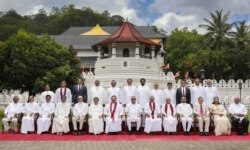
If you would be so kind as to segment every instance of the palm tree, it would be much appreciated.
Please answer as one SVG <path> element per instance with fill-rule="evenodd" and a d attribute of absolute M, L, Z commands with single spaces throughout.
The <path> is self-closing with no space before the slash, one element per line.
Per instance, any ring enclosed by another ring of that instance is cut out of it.
<path fill-rule="evenodd" d="M 236 41 L 238 48 L 242 50 L 243 49 L 244 49 L 246 45 L 250 43 L 250 26 L 246 24 L 246 21 L 245 20 L 237 23 L 235 23 L 235 30 L 237 31 L 233 32 L 232 31 L 232 36 L 235 41 Z"/>
<path fill-rule="evenodd" d="M 220 49 L 222 45 L 222 41 L 228 33 L 232 26 L 232 24 L 227 23 L 227 22 L 229 18 L 230 14 L 229 10 L 226 14 L 223 15 L 223 11 L 221 9 L 220 11 L 216 10 L 215 13 L 211 13 L 210 11 L 211 19 L 211 20 L 205 18 L 204 20 L 206 23 L 207 24 L 202 24 L 198 26 L 201 27 L 202 27 L 207 29 L 208 33 L 206 35 L 211 38 L 211 37 L 215 39 L 215 45 L 216 49 Z"/>

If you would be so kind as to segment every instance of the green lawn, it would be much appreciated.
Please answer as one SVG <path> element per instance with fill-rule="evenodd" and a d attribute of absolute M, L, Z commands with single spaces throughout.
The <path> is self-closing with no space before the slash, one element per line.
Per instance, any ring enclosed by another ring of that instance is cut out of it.
<path fill-rule="evenodd" d="M 2 131 L 2 121 L 3 115 L 3 111 L 0 111 L 0 131 Z M 250 118 L 250 111 L 248 114 L 248 118 Z M 250 127 L 249 125 L 248 131 L 250 132 Z"/>

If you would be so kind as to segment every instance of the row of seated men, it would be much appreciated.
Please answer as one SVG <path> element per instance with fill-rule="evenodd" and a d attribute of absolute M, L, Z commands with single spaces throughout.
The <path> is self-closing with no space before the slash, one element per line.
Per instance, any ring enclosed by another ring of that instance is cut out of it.
<path fill-rule="evenodd" d="M 209 135 L 209 126 L 212 121 L 214 125 L 214 132 L 216 136 L 221 135 L 229 135 L 231 132 L 231 120 L 234 127 L 238 134 L 247 134 L 249 122 L 247 116 L 247 111 L 244 105 L 240 103 L 240 99 L 236 97 L 233 104 L 228 108 L 228 112 L 232 115 L 230 119 L 227 115 L 227 111 L 222 104 L 220 104 L 218 97 L 214 97 L 213 103 L 209 109 L 204 102 L 202 97 L 199 96 L 198 103 L 192 106 L 186 102 L 186 97 L 181 97 L 181 103 L 176 106 L 171 103 L 171 99 L 167 96 L 165 103 L 160 107 L 154 100 L 154 96 L 150 96 L 149 102 L 145 104 L 144 108 L 137 104 L 135 95 L 131 97 L 131 103 L 127 104 L 125 108 L 117 101 L 117 96 L 112 96 L 110 103 L 103 108 L 99 103 L 98 97 L 94 98 L 93 102 L 90 106 L 82 101 L 84 101 L 82 96 L 78 96 L 78 102 L 73 106 L 66 102 L 66 96 L 61 96 L 61 102 L 56 105 L 50 102 L 51 98 L 51 95 L 46 95 L 46 102 L 40 106 L 35 102 L 33 96 L 29 96 L 28 103 L 25 104 L 25 108 L 19 101 L 19 99 L 16 95 L 13 99 L 13 103 L 10 103 L 5 110 L 3 119 L 2 120 L 5 130 L 9 132 L 17 132 L 18 115 L 23 112 L 23 116 L 21 119 L 21 133 L 26 134 L 29 132 L 34 132 L 35 128 L 35 122 L 37 125 L 37 134 L 41 134 L 43 132 L 48 132 L 52 123 L 52 132 L 61 135 L 70 131 L 69 124 L 69 114 L 72 113 L 72 121 L 75 135 L 80 135 L 83 127 L 83 124 L 86 120 L 88 123 L 89 133 L 98 134 L 104 132 L 104 120 L 105 122 L 105 133 L 109 133 L 120 132 L 122 129 L 122 119 L 125 111 L 125 116 L 129 134 L 131 134 L 131 124 L 136 122 L 136 133 L 139 133 L 140 126 L 144 127 L 144 132 L 149 133 L 162 131 L 162 126 L 165 132 L 172 134 L 176 134 L 178 120 L 182 124 L 184 135 L 190 135 L 190 130 L 194 119 L 197 120 L 199 128 L 200 135 Z M 10 123 L 13 123 L 14 128 L 10 128 Z M 39 114 L 36 120 L 35 114 Z"/>

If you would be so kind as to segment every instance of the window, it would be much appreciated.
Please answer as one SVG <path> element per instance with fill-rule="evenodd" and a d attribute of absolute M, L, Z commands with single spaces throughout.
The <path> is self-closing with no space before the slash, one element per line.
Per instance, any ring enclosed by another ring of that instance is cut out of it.
<path fill-rule="evenodd" d="M 123 67 L 127 67 L 127 61 L 124 61 L 123 63 Z"/>
<path fill-rule="evenodd" d="M 123 57 L 129 57 L 129 49 L 128 48 L 124 48 L 123 51 Z"/>

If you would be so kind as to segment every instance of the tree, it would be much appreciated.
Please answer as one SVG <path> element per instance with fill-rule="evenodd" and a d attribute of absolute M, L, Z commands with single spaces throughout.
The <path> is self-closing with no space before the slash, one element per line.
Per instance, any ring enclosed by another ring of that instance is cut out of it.
<path fill-rule="evenodd" d="M 0 89 L 5 88 L 12 89 L 16 89 L 27 90 L 33 93 L 41 92 L 43 90 L 43 86 L 47 83 L 51 85 L 52 91 L 58 87 L 61 80 L 66 80 L 70 86 L 79 77 L 80 73 L 80 63 L 78 59 L 74 57 L 72 53 L 67 49 L 57 43 L 47 35 L 37 36 L 33 34 L 25 32 L 24 30 L 20 30 L 6 41 L 2 44 L 0 44 L 0 73 L 0 85 L 1 85 Z"/>
<path fill-rule="evenodd" d="M 228 21 L 230 14 L 229 10 L 226 14 L 223 15 L 223 11 L 221 9 L 220 11 L 216 10 L 215 13 L 211 13 L 210 11 L 211 19 L 213 20 L 206 19 L 205 17 L 204 21 L 208 24 L 203 24 L 199 25 L 199 27 L 203 27 L 207 29 L 208 32 L 207 35 L 208 38 L 214 38 L 215 40 L 215 49 L 221 49 L 222 45 L 222 41 L 224 37 L 225 39 L 225 35 L 227 35 L 233 24 L 229 24 Z"/>

